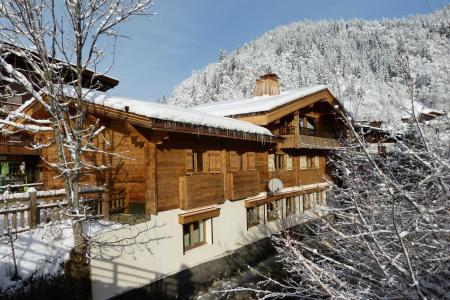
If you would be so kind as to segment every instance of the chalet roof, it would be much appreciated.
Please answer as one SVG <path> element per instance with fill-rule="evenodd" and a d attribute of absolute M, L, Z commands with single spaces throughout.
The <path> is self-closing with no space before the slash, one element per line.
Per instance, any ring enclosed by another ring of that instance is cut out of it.
<path fill-rule="evenodd" d="M 84 79 L 82 83 L 84 87 L 89 86 L 100 83 L 96 88 L 101 91 L 106 91 L 113 88 L 119 84 L 119 80 L 110 76 L 102 74 L 90 69 L 85 69 L 83 73 Z M 17 56 L 14 52 L 10 52 L 5 58 L 7 62 L 13 65 L 23 65 L 22 67 L 26 69 L 26 61 L 23 57 Z M 65 82 L 68 82 L 72 80 L 70 77 L 74 77 L 75 75 L 73 71 L 69 67 L 65 61 L 54 58 L 55 64 L 59 64 L 66 71 L 66 75 Z M 4 49 L 18 50 L 16 49 L 28 51 L 31 53 L 36 53 L 32 49 L 28 49 L 23 47 L 0 41 L 1 44 Z"/>
<path fill-rule="evenodd" d="M 190 125 L 199 134 L 219 135 L 217 129 L 221 130 L 221 136 L 226 135 L 232 137 L 236 137 L 270 141 L 276 137 L 267 129 L 248 122 L 225 117 L 215 116 L 207 113 L 185 108 L 147 101 L 143 101 L 119 96 L 111 96 L 106 92 L 92 91 L 86 91 L 85 97 L 85 101 L 89 102 L 96 105 L 109 108 L 119 112 L 124 116 L 137 115 L 150 118 L 154 121 L 159 121 L 152 124 L 149 120 L 149 125 L 160 128 L 166 127 L 174 131 L 183 126 L 178 126 L 179 124 Z M 74 90 L 73 86 L 65 86 L 62 93 L 65 97 L 69 97 L 73 96 Z M 35 101 L 29 100 L 20 107 L 18 111 L 26 111 Z M 257 139 L 248 135 L 258 135 Z M 235 134 L 241 132 L 241 136 Z"/>
<path fill-rule="evenodd" d="M 296 100 L 328 89 L 326 85 L 318 85 L 316 86 L 308 87 L 282 92 L 278 95 L 270 96 L 260 96 L 256 97 L 232 100 L 222 101 L 204 104 L 192 107 L 193 109 L 202 112 L 206 112 L 218 116 L 232 116 L 256 113 L 260 113 L 270 111 L 277 107 L 285 105 Z"/>

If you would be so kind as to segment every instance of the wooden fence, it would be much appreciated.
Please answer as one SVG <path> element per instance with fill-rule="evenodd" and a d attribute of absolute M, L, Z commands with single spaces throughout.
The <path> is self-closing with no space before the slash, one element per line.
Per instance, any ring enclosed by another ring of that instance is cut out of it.
<path fill-rule="evenodd" d="M 65 190 L 37 191 L 32 187 L 28 192 L 22 193 L 0 195 L 0 236 L 13 232 L 21 232 L 29 230 L 41 224 L 64 220 L 70 218 L 70 208 L 66 196 Z M 81 206 L 85 213 L 94 216 L 108 220 L 111 214 L 123 212 L 125 208 L 125 200 L 126 196 L 124 190 L 118 190 L 110 191 L 104 188 L 87 188 L 80 191 L 80 200 Z"/>

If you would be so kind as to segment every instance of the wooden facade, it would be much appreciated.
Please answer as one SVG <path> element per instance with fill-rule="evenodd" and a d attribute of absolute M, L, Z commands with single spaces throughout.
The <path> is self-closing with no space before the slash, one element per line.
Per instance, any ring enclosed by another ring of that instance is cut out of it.
<path fill-rule="evenodd" d="M 110 191 L 124 190 L 126 195 L 124 211 L 130 213 L 144 213 L 148 215 L 174 209 L 191 210 L 221 204 L 228 200 L 237 201 L 257 196 L 262 193 L 269 194 L 268 183 L 271 179 L 277 178 L 281 180 L 285 189 L 312 185 L 325 182 L 330 179 L 327 174 L 326 157 L 329 151 L 339 147 L 338 139 L 342 126 L 335 119 L 333 113 L 334 99 L 327 89 L 263 113 L 235 116 L 235 118 L 252 121 L 269 129 L 275 136 L 262 142 L 261 138 L 254 134 L 231 133 L 219 128 L 193 127 L 183 123 L 164 121 L 96 104 L 88 104 L 89 123 L 99 119 L 106 129 L 103 134 L 105 139 L 96 142 L 106 153 L 92 154 L 84 159 L 94 166 L 107 166 L 104 170 L 85 173 L 82 178 L 82 184 L 106 185 Z M 61 177 L 46 164 L 43 169 L 43 181 L 46 189 L 55 189 L 64 186 Z M 56 162 L 57 153 L 54 146 L 42 150 L 42 155 L 47 162 Z M 37 107 L 30 106 L 27 112 L 35 117 L 44 118 L 43 112 Z M 53 138 L 47 133 L 34 136 L 43 144 Z"/>

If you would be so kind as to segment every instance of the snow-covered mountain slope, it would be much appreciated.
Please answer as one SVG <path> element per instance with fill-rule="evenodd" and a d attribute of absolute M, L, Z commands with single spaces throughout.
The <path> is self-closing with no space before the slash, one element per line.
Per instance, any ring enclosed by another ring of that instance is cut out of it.
<path fill-rule="evenodd" d="M 220 52 L 218 62 L 209 65 L 203 70 L 194 72 L 191 76 L 176 87 L 167 102 L 174 105 L 189 106 L 229 99 L 250 97 L 253 90 L 256 76 L 271 72 L 279 74 L 282 91 L 322 84 L 330 86 L 333 92 L 354 115 L 357 120 L 383 120 L 389 122 L 399 121 L 405 110 L 411 106 L 411 87 L 414 87 L 414 98 L 425 106 L 440 109 L 450 109 L 450 5 L 431 14 L 415 16 L 401 19 L 387 19 L 379 21 L 352 20 L 348 21 L 303 21 L 279 27 L 250 42 L 231 53 Z"/>

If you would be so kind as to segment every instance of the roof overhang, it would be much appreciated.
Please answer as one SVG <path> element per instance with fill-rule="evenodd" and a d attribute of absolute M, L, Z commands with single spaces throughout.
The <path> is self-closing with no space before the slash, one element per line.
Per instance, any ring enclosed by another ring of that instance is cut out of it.
<path fill-rule="evenodd" d="M 237 119 L 250 122 L 256 125 L 264 126 L 269 124 L 291 113 L 309 106 L 313 104 L 321 102 L 323 103 L 327 103 L 331 106 L 338 105 L 342 107 L 341 103 L 337 100 L 329 90 L 325 88 L 326 89 L 308 95 L 300 98 L 294 99 L 288 103 L 278 106 L 267 111 L 229 116 Z"/>
<path fill-rule="evenodd" d="M 221 138 L 254 141 L 261 142 L 269 144 L 273 144 L 284 141 L 283 137 L 272 135 L 264 135 L 255 133 L 251 133 L 235 130 L 228 130 L 214 127 L 195 125 L 187 123 L 152 118 L 109 107 L 99 104 L 90 102 L 86 102 L 87 112 L 99 117 L 115 119 L 125 121 L 134 125 L 153 130 L 182 133 L 205 136 L 213 136 Z M 37 101 L 34 101 L 26 106 L 21 112 L 25 114 L 32 115 L 43 109 L 42 105 Z M 4 129 L 8 129 L 8 125 L 5 125 Z"/>

